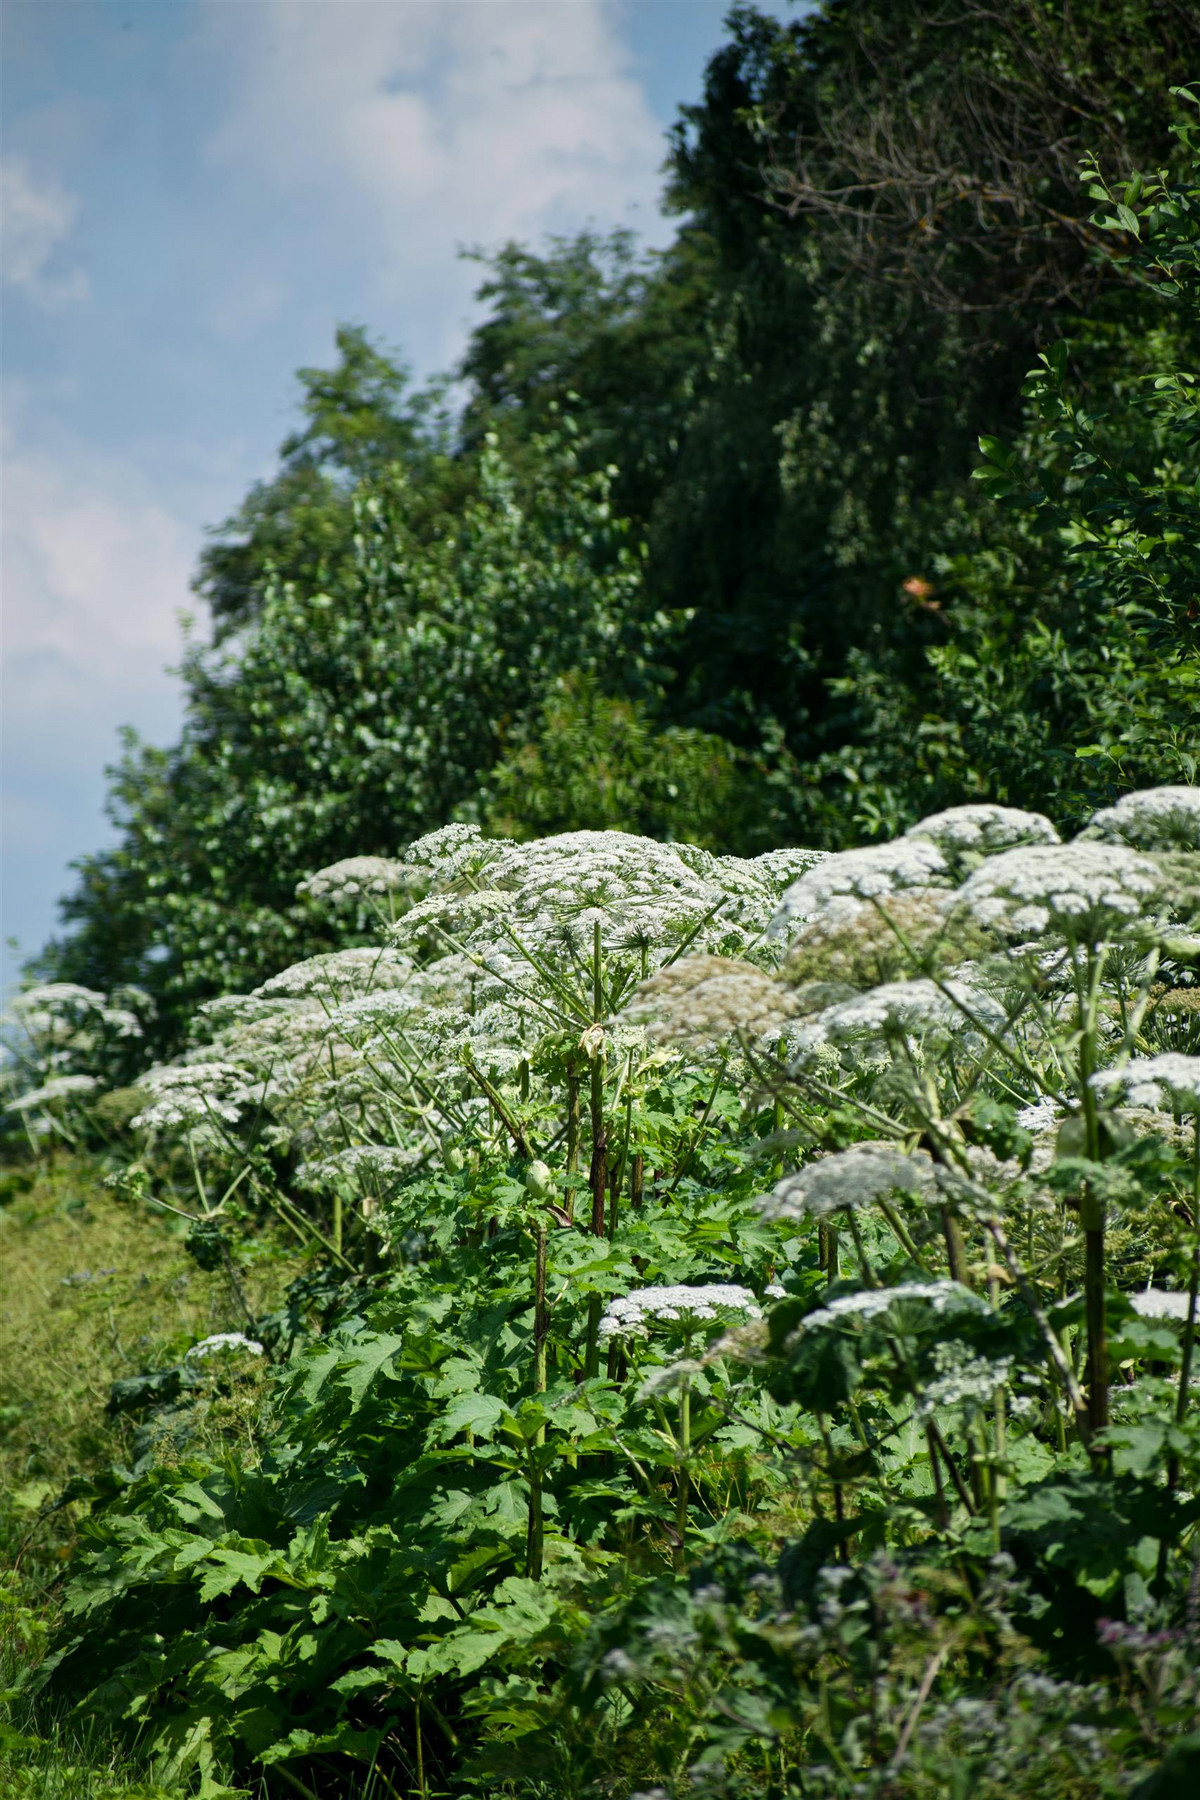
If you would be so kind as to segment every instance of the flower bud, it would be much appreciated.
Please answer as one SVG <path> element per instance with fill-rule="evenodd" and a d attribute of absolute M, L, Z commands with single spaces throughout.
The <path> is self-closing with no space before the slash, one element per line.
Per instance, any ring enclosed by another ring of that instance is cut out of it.
<path fill-rule="evenodd" d="M 555 1191 L 555 1186 L 552 1171 L 543 1161 L 535 1160 L 529 1166 L 525 1175 L 525 1186 L 530 1195 L 537 1200 L 544 1201 L 552 1197 Z"/>

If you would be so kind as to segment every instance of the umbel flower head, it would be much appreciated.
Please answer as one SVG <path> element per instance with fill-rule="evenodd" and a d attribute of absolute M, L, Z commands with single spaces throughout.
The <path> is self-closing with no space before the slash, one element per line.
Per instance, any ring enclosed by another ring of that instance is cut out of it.
<path fill-rule="evenodd" d="M 880 1316 L 896 1306 L 917 1302 L 930 1307 L 936 1315 L 956 1310 L 988 1311 L 986 1303 L 966 1287 L 952 1280 L 937 1280 L 929 1282 L 912 1282 L 889 1288 L 865 1289 L 839 1297 L 803 1316 L 792 1335 L 797 1337 L 812 1330 L 857 1320 L 866 1321 Z"/>
<path fill-rule="evenodd" d="M 699 1051 L 739 1036 L 756 1041 L 777 1040 L 795 1010 L 788 986 L 748 962 L 715 956 L 692 956 L 679 959 L 639 985 L 626 1012 L 631 1021 L 644 1024 L 652 1042 L 681 1044 Z"/>
<path fill-rule="evenodd" d="M 378 856 L 358 856 L 344 859 L 323 868 L 297 884 L 297 893 L 315 899 L 326 899 L 337 903 L 354 901 L 364 896 L 381 897 L 396 892 L 411 889 L 417 880 L 414 870 L 399 861 Z"/>
<path fill-rule="evenodd" d="M 771 1220 L 797 1220 L 857 1209 L 892 1191 L 925 1192 L 934 1185 L 933 1162 L 925 1152 L 907 1154 L 887 1142 L 864 1142 L 821 1158 L 779 1181 L 769 1195 L 761 1197 L 757 1203 L 764 1217 Z"/>
<path fill-rule="evenodd" d="M 1125 796 L 1113 805 L 1094 814 L 1081 839 L 1099 838 L 1143 851 L 1200 851 L 1200 787 L 1178 785 L 1142 790 Z"/>
<path fill-rule="evenodd" d="M 923 964 L 961 961 L 964 950 L 978 948 L 979 931 L 974 927 L 964 940 L 962 931 L 950 931 L 943 907 L 945 889 L 911 888 L 876 903 L 847 896 L 832 898 L 816 916 L 803 925 L 792 942 L 783 967 L 784 978 L 799 985 L 815 981 L 841 983 L 857 988 L 877 985 L 912 973 L 914 954 Z"/>
<path fill-rule="evenodd" d="M 784 892 L 770 926 L 771 935 L 790 937 L 797 926 L 816 916 L 838 895 L 873 900 L 908 889 L 949 885 L 951 867 L 937 844 L 927 839 L 904 837 L 885 844 L 868 846 L 835 854 L 806 872 Z"/>
<path fill-rule="evenodd" d="M 1019 848 L 997 855 L 975 870 L 948 903 L 949 911 L 965 911 L 981 924 L 1027 940 L 1053 934 L 1077 945 L 1122 936 L 1152 907 L 1164 890 L 1163 872 L 1147 857 L 1124 847 L 1079 842 L 1072 845 Z"/>
<path fill-rule="evenodd" d="M 733 1284 L 710 1284 L 694 1286 L 679 1285 L 644 1288 L 610 1301 L 599 1324 L 599 1337 L 605 1341 L 618 1337 L 646 1338 L 655 1324 L 682 1327 L 685 1332 L 711 1322 L 733 1323 L 741 1320 L 762 1318 L 752 1291 Z"/>
<path fill-rule="evenodd" d="M 47 1106 L 72 1097 L 80 1099 L 94 1092 L 99 1085 L 97 1078 L 84 1074 L 55 1076 L 42 1085 L 3 1103 L 10 1110 L 20 1112 Z"/>
<path fill-rule="evenodd" d="M 239 1332 L 227 1332 L 214 1334 L 192 1346 L 186 1354 L 185 1360 L 200 1360 L 222 1352 L 239 1351 L 256 1356 L 265 1354 L 263 1344 Z"/>
<path fill-rule="evenodd" d="M 413 975 L 413 964 L 408 957 L 394 949 L 365 946 L 346 949 L 317 956 L 291 966 L 253 990 L 253 998 L 293 998 L 313 997 L 336 1004 L 373 991 L 403 987 Z"/>
<path fill-rule="evenodd" d="M 1189 1294 L 1185 1292 L 1150 1288 L 1137 1293 L 1127 1296 L 1135 1313 L 1142 1317 L 1187 1320 L 1190 1306 Z"/>
<path fill-rule="evenodd" d="M 1050 820 L 1041 814 L 993 804 L 971 804 L 951 808 L 925 818 L 909 829 L 907 837 L 931 840 L 953 863 L 966 865 L 1022 845 L 1057 844 L 1060 836 Z"/>
<path fill-rule="evenodd" d="M 1200 1057 L 1174 1052 L 1165 1052 L 1152 1057 L 1135 1059 L 1120 1067 L 1103 1070 L 1092 1076 L 1090 1086 L 1107 1099 L 1122 1099 L 1134 1106 L 1200 1113 Z"/>
<path fill-rule="evenodd" d="M 797 1055 L 802 1059 L 829 1046 L 842 1048 L 857 1044 L 912 1039 L 945 1039 L 977 1031 L 980 1025 L 994 1030 L 1004 1023 L 1004 1009 L 994 998 L 957 980 L 938 984 L 928 978 L 919 979 L 886 983 L 828 1007 L 795 1034 Z"/>
<path fill-rule="evenodd" d="M 150 1104 L 131 1121 L 134 1128 L 156 1131 L 211 1126 L 217 1121 L 236 1123 L 245 1109 L 256 1097 L 242 1068 L 224 1061 L 199 1061 L 152 1068 L 136 1084 L 149 1092 Z"/>

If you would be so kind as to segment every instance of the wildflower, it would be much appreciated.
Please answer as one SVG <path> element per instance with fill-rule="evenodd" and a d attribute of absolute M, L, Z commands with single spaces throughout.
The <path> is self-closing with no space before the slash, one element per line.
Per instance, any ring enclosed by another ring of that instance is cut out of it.
<path fill-rule="evenodd" d="M 375 1144 L 350 1146 L 320 1161 L 303 1164 L 297 1172 L 297 1180 L 305 1187 L 314 1188 L 326 1185 L 348 1176 L 353 1177 L 364 1173 L 385 1176 L 393 1176 L 406 1173 L 423 1160 L 425 1153 L 419 1149 Z"/>
<path fill-rule="evenodd" d="M 1122 1097 L 1134 1106 L 1200 1112 L 1200 1056 L 1191 1056 L 1176 1052 L 1165 1052 L 1149 1058 L 1136 1058 L 1121 1067 L 1100 1071 L 1091 1077 L 1090 1085 L 1104 1097 Z"/>
<path fill-rule="evenodd" d="M 1200 851 L 1200 787 L 1179 785 L 1142 790 L 1125 796 L 1112 806 L 1098 811 L 1080 838 L 1087 839 L 1098 837 L 1142 851 Z"/>
<path fill-rule="evenodd" d="M 445 883 L 458 879 L 467 872 L 477 870 L 493 851 L 508 840 L 485 841 L 480 827 L 475 824 L 455 822 L 428 833 L 409 845 L 403 854 L 403 861 L 409 868 L 426 871 L 436 882 Z"/>
<path fill-rule="evenodd" d="M 239 1332 L 228 1332 L 215 1334 L 193 1345 L 186 1354 L 186 1360 L 199 1360 L 222 1351 L 241 1350 L 251 1355 L 260 1356 L 265 1355 L 264 1346 L 260 1343 Z"/>
<path fill-rule="evenodd" d="M 798 984 L 814 980 L 843 982 L 857 988 L 899 978 L 910 972 L 914 953 L 925 957 L 937 949 L 941 961 L 962 955 L 961 934 L 950 935 L 943 907 L 944 890 L 916 887 L 888 897 L 882 906 L 847 896 L 831 898 L 822 911 L 804 925 L 791 943 L 784 967 L 785 979 Z"/>
<path fill-rule="evenodd" d="M 600 1322 L 599 1334 L 602 1341 L 617 1337 L 647 1337 L 652 1323 L 682 1324 L 686 1332 L 700 1324 L 718 1320 L 728 1322 L 730 1316 L 754 1319 L 762 1318 L 761 1311 L 749 1289 L 730 1284 L 711 1284 L 692 1287 L 683 1285 L 644 1288 L 610 1301 Z"/>
<path fill-rule="evenodd" d="M 998 1388 L 1006 1385 L 1012 1365 L 1012 1358 L 991 1359 L 972 1355 L 966 1346 L 953 1340 L 935 1343 L 932 1354 L 934 1377 L 926 1383 L 918 1400 L 916 1411 L 919 1418 L 928 1418 L 938 1409 L 958 1406 L 976 1408 L 991 1403 Z"/>
<path fill-rule="evenodd" d="M 590 967 L 597 930 L 604 954 L 622 956 L 646 973 L 689 944 L 700 950 L 742 950 L 758 932 L 774 901 L 763 886 L 747 914 L 713 876 L 713 857 L 617 831 L 579 831 L 519 844 L 490 844 L 477 872 L 487 885 L 471 893 L 436 894 L 416 907 L 393 930 L 401 945 L 432 928 L 453 936 L 484 974 L 546 1000 L 548 993 L 546 970 L 551 967 L 581 977 Z"/>
<path fill-rule="evenodd" d="M 41 1086 L 4 1103 L 12 1111 L 22 1111 L 51 1104 L 56 1101 L 74 1096 L 81 1097 L 95 1091 L 99 1084 L 95 1077 L 83 1074 L 53 1077 Z"/>
<path fill-rule="evenodd" d="M 921 977 L 915 980 L 886 983 L 828 1007 L 797 1033 L 797 1050 L 803 1059 L 828 1045 L 843 1046 L 862 1040 L 919 1038 L 932 1034 L 944 1037 L 969 1032 L 981 1025 L 994 1029 L 1004 1025 L 1004 1009 L 990 996 L 954 980 L 940 985 Z"/>
<path fill-rule="evenodd" d="M 247 1105 L 256 1097 L 242 1068 L 224 1061 L 199 1061 L 155 1068 L 141 1077 L 137 1085 L 146 1089 L 151 1097 L 150 1104 L 130 1122 L 134 1127 L 150 1131 L 208 1125 L 216 1119 L 236 1124 Z"/>
<path fill-rule="evenodd" d="M 1183 1640 L 1183 1633 L 1176 1629 L 1151 1630 L 1132 1623 L 1101 1618 L 1096 1621 L 1097 1638 L 1100 1644 L 1112 1650 L 1140 1654 L 1172 1648 Z"/>
<path fill-rule="evenodd" d="M 1037 1101 L 1026 1105 L 1017 1112 L 1016 1123 L 1022 1129 L 1036 1136 L 1056 1129 L 1063 1115 L 1063 1109 L 1058 1102 L 1048 1097 L 1041 1097 Z"/>
<path fill-rule="evenodd" d="M 770 1193 L 756 1202 L 765 1217 L 772 1220 L 818 1217 L 868 1204 L 873 1200 L 896 1189 L 919 1192 L 933 1186 L 933 1164 L 925 1152 L 908 1155 L 886 1142 L 864 1142 L 814 1161 L 796 1173 L 785 1176 Z"/>
<path fill-rule="evenodd" d="M 633 1020 L 645 1023 L 651 1041 L 683 1043 L 698 1051 L 740 1034 L 755 1041 L 776 1040 L 795 1012 L 794 999 L 785 984 L 747 962 L 716 956 L 688 956 L 680 959 L 639 985 L 626 1014 Z"/>
<path fill-rule="evenodd" d="M 315 899 L 328 899 L 336 903 L 355 900 L 364 895 L 377 897 L 412 888 L 414 884 L 414 872 L 400 862 L 379 856 L 358 856 L 344 859 L 324 868 L 297 884 L 297 893 Z"/>
<path fill-rule="evenodd" d="M 1153 862 L 1134 851 L 1115 846 L 1076 843 L 1071 845 L 1022 847 L 999 854 L 974 871 L 948 903 L 948 909 L 966 911 L 980 923 L 1021 937 L 1038 938 L 1052 930 L 1075 943 L 1098 941 L 1126 931 L 1161 894 L 1164 877 Z"/>
<path fill-rule="evenodd" d="M 1040 814 L 994 804 L 974 804 L 954 807 L 922 819 L 905 834 L 910 838 L 929 839 L 952 861 L 961 862 L 970 858 L 986 857 L 1023 845 L 1060 843 L 1059 835 L 1050 820 Z"/>
<path fill-rule="evenodd" d="M 790 936 L 792 926 L 816 916 L 837 896 L 852 896 L 864 899 L 880 898 L 912 887 L 926 888 L 949 883 L 949 864 L 935 843 L 911 837 L 834 854 L 807 871 L 785 891 L 769 928 L 773 936 Z"/>
<path fill-rule="evenodd" d="M 252 998 L 265 997 L 293 998 L 311 996 L 340 1000 L 375 989 L 401 987 L 410 977 L 414 968 L 411 959 L 395 950 L 368 946 L 352 948 L 317 956 L 291 966 L 253 990 Z"/>
<path fill-rule="evenodd" d="M 924 1283 L 914 1282 L 892 1288 L 866 1289 L 836 1298 L 805 1316 L 799 1323 L 793 1336 L 817 1328 L 841 1323 L 852 1318 L 870 1319 L 888 1311 L 893 1305 L 920 1300 L 928 1302 L 937 1314 L 955 1308 L 987 1310 L 985 1303 L 968 1289 L 951 1279 Z"/>
<path fill-rule="evenodd" d="M 1140 1317 L 1186 1320 L 1189 1310 L 1189 1295 L 1185 1292 L 1150 1288 L 1128 1296 L 1131 1306 Z"/>

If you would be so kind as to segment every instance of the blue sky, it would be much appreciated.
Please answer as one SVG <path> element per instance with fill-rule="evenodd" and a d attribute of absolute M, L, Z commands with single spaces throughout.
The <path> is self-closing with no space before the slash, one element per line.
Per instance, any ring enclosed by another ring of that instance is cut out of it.
<path fill-rule="evenodd" d="M 464 344 L 477 272 L 458 258 L 460 247 L 626 223 L 659 245 L 672 231 L 658 209 L 665 132 L 680 103 L 700 97 L 705 60 L 722 41 L 726 0 L 7 0 L 3 7 L 3 475 L 4 553 L 3 932 L 29 953 L 51 932 L 70 859 L 105 842 L 104 773 L 125 722 L 153 741 L 168 742 L 179 725 L 178 685 L 170 675 L 204 527 L 228 515 L 253 480 L 268 473 L 293 416 L 295 367 L 329 361 L 336 322 L 361 322 L 425 374 L 449 365 Z M 789 17 L 788 0 L 768 0 L 767 10 Z"/>

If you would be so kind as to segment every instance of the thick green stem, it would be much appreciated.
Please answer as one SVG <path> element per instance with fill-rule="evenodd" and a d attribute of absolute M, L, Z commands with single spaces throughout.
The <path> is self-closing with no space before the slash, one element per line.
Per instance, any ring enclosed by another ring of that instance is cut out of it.
<path fill-rule="evenodd" d="M 573 1057 L 567 1066 L 567 1117 L 566 1162 L 567 1172 L 574 1175 L 578 1170 L 580 1133 L 580 1089 L 579 1070 Z M 573 1194 L 568 1201 L 568 1212 L 573 1206 Z"/>
<path fill-rule="evenodd" d="M 1085 1296 L 1088 1343 L 1086 1380 L 1089 1430 L 1093 1436 L 1108 1425 L 1109 1364 L 1107 1340 L 1105 1298 L 1105 1236 L 1104 1207 L 1093 1202 L 1096 1224 L 1085 1229 Z"/>
<path fill-rule="evenodd" d="M 949 1270 L 951 1278 L 962 1286 L 969 1286 L 968 1270 L 964 1240 L 960 1226 L 948 1207 L 942 1207 L 941 1212 L 942 1229 L 947 1252 Z"/>
<path fill-rule="evenodd" d="M 1086 1379 L 1089 1435 L 1093 1437 L 1108 1425 L 1109 1375 L 1105 1298 L 1105 1247 L 1106 1207 L 1091 1183 L 1085 1183 L 1081 1199 L 1081 1220 L 1085 1236 L 1085 1307 L 1088 1346 Z M 1087 987 L 1082 1009 L 1080 1048 L 1080 1078 L 1088 1160 L 1098 1163 L 1101 1158 L 1099 1116 L 1091 1080 L 1096 1068 L 1096 1044 L 1100 978 L 1104 955 L 1089 945 L 1087 969 Z"/>
<path fill-rule="evenodd" d="M 825 1272 L 829 1285 L 835 1283 L 839 1278 L 838 1235 L 836 1227 L 830 1219 L 818 1219 L 818 1243 L 819 1267 Z"/>
<path fill-rule="evenodd" d="M 1200 1292 L 1200 1113 L 1193 1116 L 1193 1182 L 1192 1213 L 1193 1243 L 1187 1309 L 1181 1343 L 1181 1365 L 1175 1412 L 1176 1424 L 1182 1425 L 1187 1412 L 1196 1330 L 1198 1296 Z M 1173 1490 L 1179 1482 L 1180 1463 L 1177 1455 L 1171 1458 L 1168 1467 L 1168 1487 Z"/>
<path fill-rule="evenodd" d="M 546 1300 L 547 1278 L 547 1230 L 544 1223 L 537 1228 L 535 1263 L 535 1299 L 533 1344 L 534 1352 L 534 1392 L 545 1393 L 547 1384 L 547 1362 L 548 1312 Z"/>
<path fill-rule="evenodd" d="M 675 1546 L 673 1560 L 676 1571 L 681 1572 L 685 1565 L 685 1546 L 690 1496 L 690 1387 L 686 1380 L 680 1389 L 678 1439 L 678 1477 L 676 1501 L 676 1530 L 678 1541 Z"/>

